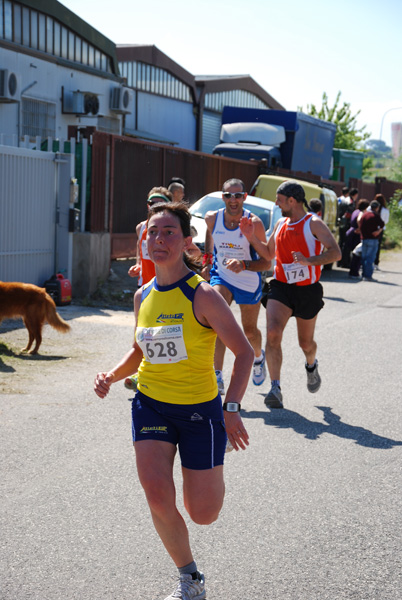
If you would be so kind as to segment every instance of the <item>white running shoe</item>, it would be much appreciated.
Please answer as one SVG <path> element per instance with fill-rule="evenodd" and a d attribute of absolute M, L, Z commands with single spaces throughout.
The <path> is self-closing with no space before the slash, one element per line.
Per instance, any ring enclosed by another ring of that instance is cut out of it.
<path fill-rule="evenodd" d="M 217 380 L 218 391 L 221 396 L 225 395 L 225 390 L 223 378 L 222 373 L 222 371 L 218 370 L 215 371 L 215 372 Z"/>
<path fill-rule="evenodd" d="M 203 573 L 198 572 L 199 578 L 193 580 L 191 574 L 184 574 L 180 575 L 175 591 L 172 594 L 165 598 L 165 600 L 202 600 L 206 597 L 205 584 L 205 578 Z"/>
<path fill-rule="evenodd" d="M 262 360 L 258 362 L 254 362 L 253 367 L 253 385 L 259 386 L 263 384 L 266 378 L 267 374 L 266 364 L 265 359 L 265 353 L 262 349 Z"/>

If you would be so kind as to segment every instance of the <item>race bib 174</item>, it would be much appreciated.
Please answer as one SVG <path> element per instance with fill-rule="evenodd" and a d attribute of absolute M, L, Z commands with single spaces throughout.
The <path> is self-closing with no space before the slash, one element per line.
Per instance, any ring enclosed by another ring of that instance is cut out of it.
<path fill-rule="evenodd" d="M 295 263 L 288 264 L 282 264 L 287 281 L 287 283 L 292 284 L 301 282 L 309 278 L 309 267 L 305 266 Z"/>

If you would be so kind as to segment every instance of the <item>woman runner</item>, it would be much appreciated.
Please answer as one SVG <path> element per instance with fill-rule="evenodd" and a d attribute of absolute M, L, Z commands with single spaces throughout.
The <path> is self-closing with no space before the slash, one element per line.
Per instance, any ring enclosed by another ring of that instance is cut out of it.
<path fill-rule="evenodd" d="M 236 450 L 247 448 L 248 435 L 240 416 L 240 404 L 246 389 L 253 361 L 254 353 L 226 302 L 212 287 L 190 269 L 186 251 L 191 244 L 190 215 L 185 205 L 167 203 L 154 205 L 149 211 L 147 235 L 148 254 L 155 265 L 156 277 L 134 295 L 135 339 L 133 346 L 112 370 L 96 374 L 94 390 L 101 399 L 108 394 L 111 385 L 138 370 L 138 390 L 132 403 L 132 428 L 138 475 L 146 495 L 155 528 L 179 572 L 177 587 L 165 600 L 202 600 L 205 596 L 205 577 L 198 569 L 191 550 L 187 526 L 176 505 L 176 494 L 173 476 L 173 462 L 178 448 L 182 467 L 184 505 L 191 519 L 198 524 L 209 524 L 217 519 L 224 500 L 223 464 L 227 438 Z M 223 408 L 218 392 L 213 363 L 216 335 L 232 351 L 235 357 L 231 379 Z"/>

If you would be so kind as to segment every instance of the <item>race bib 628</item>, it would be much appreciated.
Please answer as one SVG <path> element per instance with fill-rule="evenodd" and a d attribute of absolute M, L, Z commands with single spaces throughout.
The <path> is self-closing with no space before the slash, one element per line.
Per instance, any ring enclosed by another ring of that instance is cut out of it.
<path fill-rule="evenodd" d="M 175 363 L 188 358 L 183 336 L 183 328 L 182 324 L 174 324 L 155 327 L 138 327 L 136 333 L 136 340 L 142 351 L 146 360 L 152 364 L 164 364 Z"/>

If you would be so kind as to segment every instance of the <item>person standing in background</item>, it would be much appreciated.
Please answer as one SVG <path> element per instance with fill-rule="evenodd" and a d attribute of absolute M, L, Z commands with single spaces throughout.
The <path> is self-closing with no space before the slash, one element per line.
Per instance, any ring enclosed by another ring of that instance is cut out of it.
<path fill-rule="evenodd" d="M 309 201 L 309 211 L 315 214 L 321 218 L 322 218 L 322 204 L 321 200 L 317 198 L 314 198 Z"/>
<path fill-rule="evenodd" d="M 374 263 L 374 269 L 378 269 L 380 260 L 379 262 L 382 241 L 387 224 L 389 221 L 389 214 L 390 216 L 389 210 L 387 207 L 387 202 L 383 194 L 377 194 L 374 199 L 381 204 L 380 216 L 383 222 L 384 222 L 384 226 L 378 238 L 378 243 L 379 241 L 376 257 Z"/>
<path fill-rule="evenodd" d="M 346 233 L 350 227 L 351 216 L 356 207 L 359 194 L 357 188 L 351 188 L 347 197 L 343 201 L 338 203 L 338 214 L 339 236 L 339 244 L 342 254 L 341 260 L 337 263 L 339 267 L 350 268 L 350 262 L 348 250 L 346 247 Z"/>
<path fill-rule="evenodd" d="M 168 191 L 172 194 L 172 198 L 173 202 L 180 202 L 184 201 L 185 191 L 184 185 L 178 182 L 172 182 L 168 187 Z"/>
<path fill-rule="evenodd" d="M 363 280 L 368 281 L 373 281 L 374 261 L 377 253 L 379 242 L 379 237 L 384 225 L 384 223 L 380 216 L 381 204 L 375 200 L 370 203 L 370 207 L 359 217 L 358 222 L 362 243 L 362 262 Z"/>
<path fill-rule="evenodd" d="M 360 245 L 361 239 L 359 225 L 359 218 L 369 206 L 368 200 L 364 199 L 360 199 L 356 210 L 352 213 L 350 225 L 351 225 L 346 235 L 346 241 L 345 243 L 351 255 L 350 260 L 350 264 L 349 277 L 353 279 L 360 279 L 359 272 L 361 264 L 361 249 L 356 247 Z"/>
<path fill-rule="evenodd" d="M 338 196 L 338 204 L 340 204 L 346 201 L 346 199 L 349 195 L 349 188 L 346 186 L 345 185 L 342 189 L 342 194 L 339 198 Z"/>

